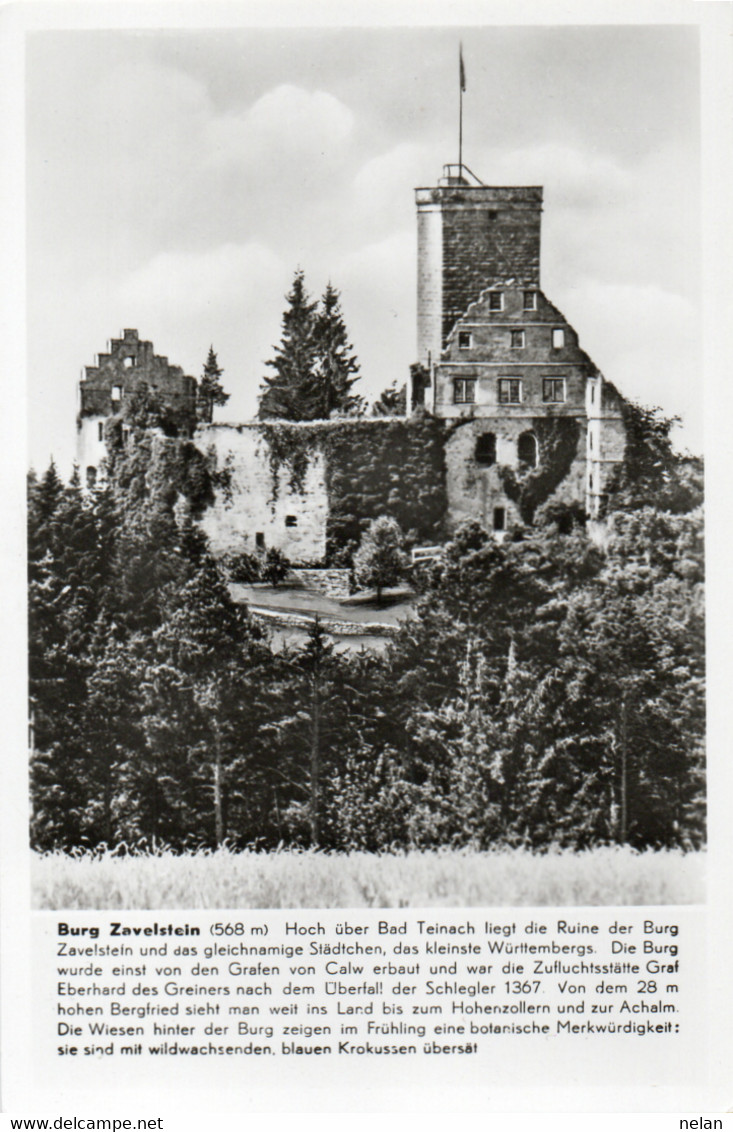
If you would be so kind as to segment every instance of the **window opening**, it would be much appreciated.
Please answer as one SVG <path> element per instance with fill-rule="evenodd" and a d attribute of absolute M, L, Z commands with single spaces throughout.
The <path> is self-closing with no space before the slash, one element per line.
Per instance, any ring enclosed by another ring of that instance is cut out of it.
<path fill-rule="evenodd" d="M 561 403 L 566 400 L 565 385 L 565 378 L 545 377 L 543 380 L 543 401 L 551 403 Z"/>
<path fill-rule="evenodd" d="M 459 331 L 458 338 L 458 345 L 461 350 L 472 348 L 473 342 L 473 336 L 471 332 L 465 331 Z"/>
<path fill-rule="evenodd" d="M 116 385 L 112 387 L 111 394 L 111 398 L 113 402 L 121 400 L 122 394 L 122 389 L 120 385 Z"/>
<path fill-rule="evenodd" d="M 503 310 L 503 292 L 499 291 L 491 291 L 489 294 L 489 307 L 490 311 L 499 311 Z"/>
<path fill-rule="evenodd" d="M 135 365 L 135 360 L 132 356 L 128 356 L 123 359 L 123 364 L 125 368 L 130 368 Z"/>
<path fill-rule="evenodd" d="M 521 402 L 521 379 L 517 378 L 498 378 L 498 400 L 499 404 L 516 404 Z"/>
<path fill-rule="evenodd" d="M 86 470 L 86 482 L 87 488 L 92 489 L 96 486 L 97 470 L 95 466 L 88 466 Z"/>
<path fill-rule="evenodd" d="M 454 380 L 454 403 L 474 403 L 476 398 L 476 378 L 461 378 Z"/>
<path fill-rule="evenodd" d="M 98 440 L 103 442 L 104 438 L 104 422 L 99 420 L 98 425 Z"/>
<path fill-rule="evenodd" d="M 503 532 L 506 528 L 506 511 L 504 507 L 495 507 L 493 511 L 493 530 L 499 532 Z"/>
<path fill-rule="evenodd" d="M 495 465 L 496 459 L 496 437 L 494 433 L 486 433 L 477 437 L 475 452 L 475 459 L 477 463 L 487 466 Z"/>
<path fill-rule="evenodd" d="M 537 467 L 538 455 L 537 441 L 535 435 L 530 432 L 525 432 L 518 438 L 517 451 L 518 461 L 522 464 L 532 467 Z"/>
<path fill-rule="evenodd" d="M 555 349 L 564 347 L 565 342 L 565 334 L 564 329 L 558 328 L 552 330 L 552 345 Z"/>
<path fill-rule="evenodd" d="M 255 537 L 255 544 L 257 549 L 261 550 L 265 550 L 265 537 L 264 532 L 256 532 Z"/>
<path fill-rule="evenodd" d="M 536 310 L 537 304 L 537 296 L 535 291 L 525 291 L 524 293 L 523 304 L 524 310 Z"/>
<path fill-rule="evenodd" d="M 290 528 L 297 527 L 298 523 L 297 517 L 293 515 L 287 515 L 285 518 L 285 526 Z"/>
<path fill-rule="evenodd" d="M 522 329 L 511 330 L 511 348 L 525 348 L 525 331 Z"/>

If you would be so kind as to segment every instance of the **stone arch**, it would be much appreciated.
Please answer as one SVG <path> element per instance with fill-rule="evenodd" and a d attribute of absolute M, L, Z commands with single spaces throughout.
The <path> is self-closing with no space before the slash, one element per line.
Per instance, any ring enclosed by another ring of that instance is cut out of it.
<path fill-rule="evenodd" d="M 537 466 L 539 455 L 537 437 L 532 431 L 526 431 L 519 436 L 517 444 L 517 457 L 520 464 L 533 468 Z"/>

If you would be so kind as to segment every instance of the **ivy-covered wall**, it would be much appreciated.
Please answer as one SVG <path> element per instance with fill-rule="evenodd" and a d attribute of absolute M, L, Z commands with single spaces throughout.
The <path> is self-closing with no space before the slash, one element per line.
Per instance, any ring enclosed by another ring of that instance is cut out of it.
<path fill-rule="evenodd" d="M 275 546 L 296 565 L 345 565 L 370 521 L 383 513 L 395 518 L 413 545 L 438 542 L 463 521 L 476 518 L 491 529 L 497 507 L 504 509 L 506 526 L 531 523 L 538 508 L 550 500 L 583 507 L 585 500 L 587 422 L 584 417 L 483 418 L 453 423 L 429 417 L 357 419 L 306 423 L 260 422 L 237 425 L 211 425 L 198 428 L 195 439 L 217 487 L 214 503 L 203 514 L 202 523 L 217 553 L 256 553 Z M 494 432 L 496 458 L 490 467 L 476 460 L 478 439 L 488 431 Z M 537 440 L 538 466 L 525 465 L 519 457 L 521 434 L 530 432 Z"/>
<path fill-rule="evenodd" d="M 503 509 L 505 528 L 532 523 L 536 510 L 551 498 L 557 502 L 585 505 L 585 420 L 579 417 L 542 417 L 516 417 L 478 418 L 454 424 L 448 433 L 445 446 L 448 506 L 447 520 L 452 528 L 469 519 L 477 519 L 490 530 L 494 525 L 494 513 L 497 508 Z M 520 436 L 530 433 L 536 440 L 538 461 L 534 468 L 519 459 Z M 489 432 L 494 438 L 495 459 L 490 465 L 476 460 L 478 441 Z"/>
<path fill-rule="evenodd" d="M 201 521 L 217 553 L 255 552 L 263 546 L 281 548 L 294 564 L 342 563 L 357 544 L 370 520 L 384 513 L 393 516 L 414 542 L 432 541 L 441 536 L 447 505 L 443 444 L 444 426 L 436 420 L 379 418 L 306 423 L 265 422 L 242 425 L 213 425 L 198 429 L 195 443 L 208 454 L 213 470 L 227 467 L 227 492 L 220 491 Z"/>

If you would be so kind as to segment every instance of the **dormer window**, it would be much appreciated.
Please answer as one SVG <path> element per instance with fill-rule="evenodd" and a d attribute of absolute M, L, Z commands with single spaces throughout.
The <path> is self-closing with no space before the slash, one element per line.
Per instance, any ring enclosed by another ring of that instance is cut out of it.
<path fill-rule="evenodd" d="M 533 311 L 537 309 L 537 295 L 536 291 L 525 291 L 523 298 L 523 309 L 526 311 Z"/>
<path fill-rule="evenodd" d="M 511 339 L 510 343 L 512 349 L 523 349 L 525 346 L 525 331 L 522 329 L 513 329 L 511 332 Z"/>
<path fill-rule="evenodd" d="M 472 348 L 473 344 L 473 336 L 471 332 L 467 331 L 459 331 L 458 336 L 458 346 L 460 350 L 467 350 Z"/>
<path fill-rule="evenodd" d="M 493 312 L 498 312 L 503 310 L 503 292 L 499 291 L 491 291 L 489 294 L 489 310 Z"/>

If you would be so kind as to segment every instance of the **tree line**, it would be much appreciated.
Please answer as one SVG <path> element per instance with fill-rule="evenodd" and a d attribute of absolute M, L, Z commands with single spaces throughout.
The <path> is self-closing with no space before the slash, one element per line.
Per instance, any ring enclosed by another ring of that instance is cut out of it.
<path fill-rule="evenodd" d="M 629 468 L 624 472 L 603 548 L 589 540 L 580 516 L 549 506 L 515 539 L 500 543 L 474 522 L 455 532 L 438 560 L 412 578 L 418 594 L 414 613 L 382 652 L 337 653 L 317 622 L 305 646 L 277 651 L 243 605 L 233 603 L 222 566 L 213 558 L 189 505 L 150 474 L 151 448 L 144 415 L 137 417 L 126 445 L 113 447 L 106 487 L 83 492 L 76 474 L 65 484 L 52 464 L 40 478 L 30 474 L 28 499 L 30 684 L 32 724 L 32 844 L 39 849 L 163 843 L 172 847 L 313 845 L 331 850 L 507 845 L 584 847 L 616 841 L 634 846 L 699 846 L 704 838 L 704 683 L 702 525 L 699 468 L 672 455 L 666 423 L 639 412 Z M 393 524 L 382 524 L 383 540 L 398 545 Z"/>

